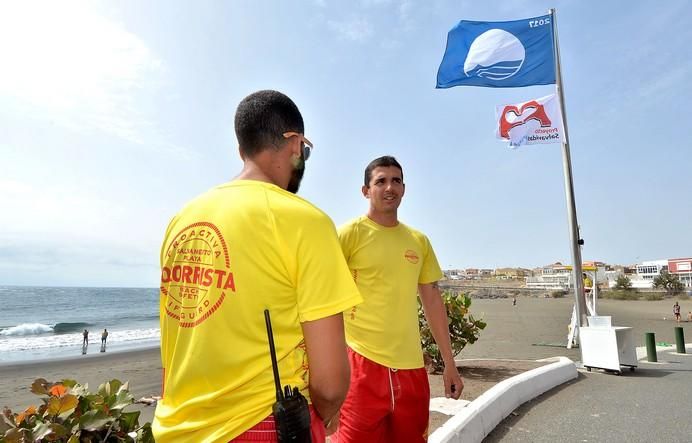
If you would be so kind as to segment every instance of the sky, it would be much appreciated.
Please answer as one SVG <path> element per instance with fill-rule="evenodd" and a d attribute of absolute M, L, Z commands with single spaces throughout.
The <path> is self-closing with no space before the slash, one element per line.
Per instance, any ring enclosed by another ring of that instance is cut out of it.
<path fill-rule="evenodd" d="M 299 194 L 326 212 L 337 226 L 365 212 L 368 206 L 360 191 L 364 168 L 372 159 L 389 153 L 403 164 L 406 192 L 399 214 L 401 221 L 428 234 L 443 268 L 535 267 L 571 259 L 561 148 L 560 144 L 537 145 L 511 150 L 495 136 L 495 105 L 523 102 L 553 93 L 554 85 L 517 88 L 460 87 L 435 90 L 436 72 L 445 49 L 447 32 L 460 20 L 503 21 L 544 15 L 551 6 L 556 8 L 578 222 L 584 242 L 583 259 L 624 265 L 654 259 L 692 256 L 692 155 L 687 107 L 692 100 L 691 4 L 683 0 L 657 3 L 602 1 L 595 4 L 575 1 L 465 1 L 355 0 L 351 2 L 321 1 L 123 1 L 113 2 L 0 1 L 0 285 L 157 287 L 159 247 L 169 220 L 188 201 L 209 188 L 232 179 L 242 168 L 232 124 L 235 109 L 244 96 L 261 89 L 276 89 L 293 98 L 304 116 L 306 136 L 316 145 Z"/>

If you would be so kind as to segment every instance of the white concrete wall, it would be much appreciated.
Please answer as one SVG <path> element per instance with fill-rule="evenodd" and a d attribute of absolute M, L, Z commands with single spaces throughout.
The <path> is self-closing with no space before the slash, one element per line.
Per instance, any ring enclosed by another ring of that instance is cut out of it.
<path fill-rule="evenodd" d="M 559 385 L 577 377 L 577 370 L 574 362 L 565 357 L 555 357 L 553 363 L 523 373 L 500 382 L 484 393 L 465 407 L 463 411 L 449 419 L 445 424 L 430 435 L 428 443 L 465 443 L 480 442 L 506 417 L 520 405 Z"/>

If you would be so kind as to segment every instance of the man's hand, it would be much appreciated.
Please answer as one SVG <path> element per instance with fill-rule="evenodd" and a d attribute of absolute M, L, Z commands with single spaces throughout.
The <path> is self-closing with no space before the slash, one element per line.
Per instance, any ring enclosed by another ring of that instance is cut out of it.
<path fill-rule="evenodd" d="M 449 332 L 449 324 L 446 307 L 441 296 L 437 282 L 419 285 L 419 294 L 424 313 L 429 325 L 434 339 L 439 349 L 445 365 L 443 375 L 443 379 L 445 387 L 445 394 L 447 398 L 459 399 L 463 390 L 464 384 L 458 372 L 454 359 Z"/>
<path fill-rule="evenodd" d="M 443 374 L 443 378 L 445 389 L 445 396 L 448 398 L 459 399 L 464 387 L 464 383 L 455 365 L 445 365 Z"/>

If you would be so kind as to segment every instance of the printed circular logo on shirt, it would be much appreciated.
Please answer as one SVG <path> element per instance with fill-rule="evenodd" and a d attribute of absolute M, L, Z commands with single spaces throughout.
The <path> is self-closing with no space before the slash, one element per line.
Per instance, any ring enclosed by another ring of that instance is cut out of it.
<path fill-rule="evenodd" d="M 404 256 L 410 263 L 417 264 L 419 260 L 419 258 L 416 252 L 412 250 L 406 250 Z"/>
<path fill-rule="evenodd" d="M 165 305 L 165 314 L 178 321 L 180 326 L 186 328 L 196 327 L 212 315 L 221 305 L 230 292 L 235 292 L 234 278 L 230 268 L 230 261 L 226 243 L 218 228 L 210 222 L 198 222 L 184 228 L 172 238 L 165 253 L 165 262 L 161 272 L 161 292 L 166 296 Z"/>

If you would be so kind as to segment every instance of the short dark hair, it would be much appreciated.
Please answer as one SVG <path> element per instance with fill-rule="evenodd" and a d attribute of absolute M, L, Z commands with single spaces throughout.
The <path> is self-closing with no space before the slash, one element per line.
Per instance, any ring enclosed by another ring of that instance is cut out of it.
<path fill-rule="evenodd" d="M 369 188 L 369 183 L 372 177 L 372 173 L 375 168 L 380 167 L 397 167 L 401 171 L 402 181 L 403 179 L 403 169 L 399 162 L 392 156 L 382 156 L 371 161 L 367 166 L 364 173 L 364 185 Z"/>
<path fill-rule="evenodd" d="M 286 95 L 274 90 L 262 90 L 250 94 L 241 101 L 236 111 L 234 125 L 241 152 L 250 158 L 269 146 L 273 145 L 277 147 L 284 144 L 283 133 L 290 131 L 304 133 L 304 125 L 302 116 L 298 108 L 292 100 Z"/>

